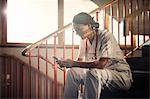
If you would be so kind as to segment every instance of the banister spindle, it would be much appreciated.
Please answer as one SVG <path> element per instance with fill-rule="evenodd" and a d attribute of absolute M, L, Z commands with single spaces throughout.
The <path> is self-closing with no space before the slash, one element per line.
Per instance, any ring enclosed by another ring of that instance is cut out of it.
<path fill-rule="evenodd" d="M 16 82 L 16 98 L 18 98 L 18 61 L 16 60 L 15 68 L 16 66 L 15 70 L 16 68 L 16 80 L 15 78 Z"/>
<path fill-rule="evenodd" d="M 126 47 L 127 43 L 127 41 L 126 32 L 124 28 L 124 34 L 125 40 L 124 45 L 125 43 L 125 50 L 124 54 L 126 57 L 127 49 L 127 45 Z M 124 12 L 123 17 L 125 18 L 126 16 L 126 0 L 123 0 L 123 14 Z M 126 21 L 125 19 L 123 20 Z"/>
<path fill-rule="evenodd" d="M 130 26 L 131 38 L 131 49 L 132 51 L 134 47 L 134 43 L 133 38 L 134 40 L 133 31 L 133 21 L 134 20 L 130 19 Z M 132 14 L 132 0 L 130 0 L 129 5 L 130 6 L 129 10 L 129 14 Z"/>
<path fill-rule="evenodd" d="M 29 71 L 28 76 L 28 95 L 29 99 L 31 99 L 31 51 L 29 51 L 29 64 L 28 73 Z"/>
<path fill-rule="evenodd" d="M 63 41 L 64 39 L 63 44 L 63 58 L 65 61 L 66 56 L 66 52 L 65 39 L 65 32 L 63 32 L 63 39 L 64 37 Z M 64 67 L 64 85 L 65 87 L 66 79 L 66 67 Z"/>
<path fill-rule="evenodd" d="M 118 0 L 117 5 L 117 13 L 118 25 L 118 44 L 120 44 L 120 1 Z"/>
<path fill-rule="evenodd" d="M 104 7 L 104 29 L 106 29 L 106 7 Z"/>
<path fill-rule="evenodd" d="M 9 98 L 12 98 L 12 85 L 13 87 L 12 80 L 13 82 L 12 75 L 13 77 L 12 71 L 13 67 L 12 62 L 13 59 L 10 55 L 9 68 L 9 77 L 7 78 L 9 82 L 9 87 L 10 85 L 9 90 Z M 20 93 L 20 98 L 21 96 L 21 91 Z M 21 80 L 20 79 L 20 81 L 21 81 Z"/>
<path fill-rule="evenodd" d="M 113 4 L 111 4 L 110 8 L 111 6 L 111 31 L 113 34 Z"/>
<path fill-rule="evenodd" d="M 136 31 L 138 35 L 137 36 L 137 44 L 139 48 L 140 44 L 139 41 L 140 43 L 139 38 L 139 15 L 137 15 L 136 18 Z M 139 8 L 139 0 L 136 0 L 136 10 L 140 9 Z"/>
<path fill-rule="evenodd" d="M 54 92 L 54 98 L 57 99 L 57 66 L 55 60 L 54 61 L 54 83 L 55 89 L 54 87 L 55 92 L 54 90 L 55 94 Z M 56 34 L 54 37 L 54 56 L 56 56 Z"/>
<path fill-rule="evenodd" d="M 143 34 L 142 32 L 143 36 L 143 42 L 147 41 L 145 39 L 146 34 L 145 36 L 145 12 L 143 10 L 142 15 L 142 25 L 143 23 L 142 28 L 142 30 Z M 144 0 L 142 0 L 143 6 L 144 8 Z"/>
<path fill-rule="evenodd" d="M 40 44 L 38 47 L 38 77 L 37 81 L 38 79 L 37 84 L 37 94 L 38 94 L 37 98 L 40 99 Z"/>
<path fill-rule="evenodd" d="M 74 58 L 74 32 L 72 28 L 72 61 Z"/>
<path fill-rule="evenodd" d="M 99 20 L 99 11 L 97 11 L 96 14 L 96 22 L 100 21 Z"/>
<path fill-rule="evenodd" d="M 21 97 L 24 98 L 24 64 L 22 64 L 21 67 L 22 67 L 21 70 Z"/>
<path fill-rule="evenodd" d="M 47 39 L 46 42 L 46 99 L 48 99 L 48 50 Z"/>

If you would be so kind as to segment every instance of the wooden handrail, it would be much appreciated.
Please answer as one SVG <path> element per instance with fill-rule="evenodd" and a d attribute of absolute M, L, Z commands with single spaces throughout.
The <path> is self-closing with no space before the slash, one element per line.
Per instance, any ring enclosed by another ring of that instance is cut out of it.
<path fill-rule="evenodd" d="M 126 54 L 127 55 L 123 57 L 128 58 L 128 56 L 132 54 L 134 52 L 139 48 L 143 46 L 143 44 L 144 44 L 150 40 L 149 38 L 148 40 L 147 40 L 139 46 L 136 47 L 131 51 Z"/>
<path fill-rule="evenodd" d="M 56 36 L 60 33 L 64 31 L 66 29 L 70 27 L 71 27 L 71 23 L 69 24 L 68 24 L 65 26 L 52 33 L 40 40 L 28 46 L 24 49 L 23 48 L 22 55 L 25 56 L 29 56 L 29 54 L 27 54 L 28 52 L 35 48 L 39 45 L 47 40 L 53 36 L 55 36 L 56 34 Z"/>

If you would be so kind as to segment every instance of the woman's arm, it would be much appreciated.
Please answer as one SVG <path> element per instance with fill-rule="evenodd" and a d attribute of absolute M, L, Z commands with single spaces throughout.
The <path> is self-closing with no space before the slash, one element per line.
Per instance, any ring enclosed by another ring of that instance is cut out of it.
<path fill-rule="evenodd" d="M 59 67 L 64 67 L 69 68 L 73 67 L 88 68 L 96 68 L 101 69 L 105 68 L 106 64 L 109 64 L 110 60 L 109 62 L 110 58 L 100 58 L 100 60 L 96 60 L 92 62 L 86 62 L 78 61 L 74 61 L 70 59 L 64 60 L 59 60 L 55 61 L 61 66 Z"/>
<path fill-rule="evenodd" d="M 101 58 L 100 60 L 96 60 L 92 62 L 88 62 L 74 61 L 72 63 L 72 67 L 76 67 L 85 68 L 94 68 L 103 69 L 106 65 L 107 63 L 108 65 L 109 59 L 110 58 Z"/>

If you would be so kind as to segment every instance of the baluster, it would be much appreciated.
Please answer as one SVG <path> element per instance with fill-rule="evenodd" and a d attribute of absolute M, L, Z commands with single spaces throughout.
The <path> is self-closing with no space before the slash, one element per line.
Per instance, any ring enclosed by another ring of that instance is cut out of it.
<path fill-rule="evenodd" d="M 38 94 L 37 98 L 40 99 L 40 44 L 38 47 L 38 77 L 37 81 L 38 79 L 37 84 L 37 94 Z"/>
<path fill-rule="evenodd" d="M 54 61 L 54 81 L 55 89 L 54 87 L 55 92 L 54 90 L 55 94 L 54 92 L 54 98 L 57 99 L 57 66 L 55 60 Z M 56 56 L 56 34 L 54 37 L 54 56 Z"/>
<path fill-rule="evenodd" d="M 111 31 L 113 34 L 113 4 L 111 4 Z"/>
<path fill-rule="evenodd" d="M 28 80 L 28 95 L 29 99 L 31 99 L 31 51 L 29 51 L 29 62 L 28 75 L 29 73 Z"/>
<path fill-rule="evenodd" d="M 130 22 L 130 27 L 131 39 L 131 48 L 132 52 L 134 48 L 134 42 L 133 38 L 134 40 L 133 31 L 133 22 L 131 17 Z M 130 0 L 129 5 L 130 6 L 129 10 L 129 14 L 132 14 L 132 0 Z"/>
<path fill-rule="evenodd" d="M 118 44 L 120 44 L 120 11 L 119 7 L 120 9 L 120 4 L 119 0 L 118 0 L 117 5 L 117 13 L 118 25 Z"/>
<path fill-rule="evenodd" d="M 136 18 L 136 30 L 138 34 L 137 36 L 138 42 L 137 46 L 138 44 L 138 48 L 140 45 L 139 41 L 140 43 L 139 38 L 139 15 L 137 15 Z M 140 1 L 136 0 L 136 10 L 140 9 L 139 8 L 139 2 Z"/>
<path fill-rule="evenodd" d="M 47 39 L 46 41 L 46 99 L 48 99 L 48 71 L 47 73 L 48 69 L 48 52 Z"/>
<path fill-rule="evenodd" d="M 104 29 L 106 29 L 106 6 L 104 9 Z"/>
<path fill-rule="evenodd" d="M 126 31 L 124 30 L 125 44 L 124 42 L 125 46 L 125 50 L 124 54 L 126 57 L 127 49 L 127 45 L 126 47 L 127 43 Z M 125 18 L 126 16 L 126 0 L 124 0 L 123 3 L 123 14 L 124 12 L 123 17 Z M 123 20 L 126 21 L 125 19 Z M 124 23 L 124 25 L 125 25 L 125 24 Z"/>
<path fill-rule="evenodd" d="M 143 34 L 142 32 L 143 36 L 143 42 L 147 41 L 145 39 L 146 34 L 145 36 L 145 12 L 142 12 L 142 25 L 143 23 L 142 27 L 143 26 L 142 28 L 143 32 L 142 30 Z M 143 6 L 144 8 L 144 0 L 142 0 Z"/>
<path fill-rule="evenodd" d="M 23 99 L 24 95 L 24 64 L 20 65 L 22 66 L 22 69 L 21 72 L 22 70 L 21 75 L 21 96 Z"/>
<path fill-rule="evenodd" d="M 74 58 L 74 33 L 72 28 L 72 61 Z"/>
<path fill-rule="evenodd" d="M 63 31 L 63 39 L 64 37 L 63 41 L 64 39 L 63 44 L 63 59 L 67 58 L 66 57 L 66 52 L 65 39 L 65 33 Z M 64 67 L 64 87 L 66 83 L 66 67 Z"/>

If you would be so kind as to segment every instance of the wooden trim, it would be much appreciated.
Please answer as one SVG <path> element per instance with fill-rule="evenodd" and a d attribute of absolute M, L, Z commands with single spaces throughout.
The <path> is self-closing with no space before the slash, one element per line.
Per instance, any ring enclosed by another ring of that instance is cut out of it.
<path fill-rule="evenodd" d="M 1 18 L 2 22 L 1 20 L 2 24 L 1 30 L 2 34 L 2 44 L 6 44 L 7 42 L 7 18 L 3 11 L 7 6 L 7 0 L 2 0 L 1 3 L 2 3 L 1 6 L 2 6 L 0 10 L 1 10 L 0 14 L 1 12 Z"/>

